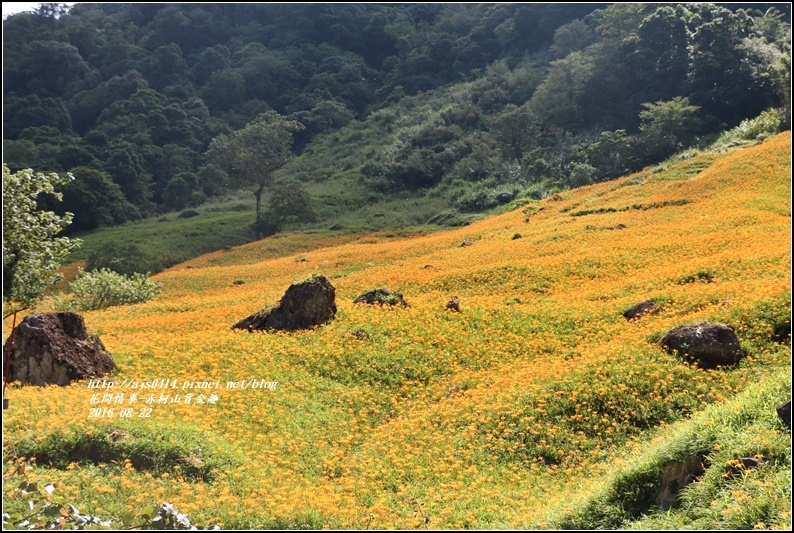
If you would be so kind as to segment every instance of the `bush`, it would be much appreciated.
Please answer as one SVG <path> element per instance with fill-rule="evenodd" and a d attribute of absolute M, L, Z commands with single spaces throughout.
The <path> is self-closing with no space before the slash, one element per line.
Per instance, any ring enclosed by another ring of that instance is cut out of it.
<path fill-rule="evenodd" d="M 714 143 L 712 149 L 719 149 L 742 144 L 746 141 L 759 141 L 764 139 L 779 132 L 781 128 L 781 122 L 778 113 L 774 109 L 770 109 L 763 112 L 757 117 L 743 120 L 738 126 L 729 130 L 723 132 Z"/>
<path fill-rule="evenodd" d="M 742 138 L 748 140 L 759 140 L 764 139 L 779 132 L 781 124 L 778 114 L 774 109 L 770 109 L 763 112 L 757 117 L 753 119 L 747 119 L 741 122 L 737 128 Z"/>
<path fill-rule="evenodd" d="M 161 285 L 150 281 L 146 275 L 138 273 L 128 276 L 116 273 L 108 269 L 96 270 L 87 272 L 80 269 L 78 276 L 69 286 L 74 298 L 68 300 L 61 298 L 56 299 L 56 307 L 62 310 L 85 311 L 103 309 L 108 307 L 145 302 L 154 298 L 161 291 Z"/>
<path fill-rule="evenodd" d="M 494 188 L 487 186 L 477 186 L 478 184 L 464 188 L 463 191 L 454 202 L 455 206 L 462 211 L 471 212 L 481 212 L 508 203 L 517 197 L 520 190 L 517 186 L 505 185 Z"/>
<path fill-rule="evenodd" d="M 282 225 L 272 216 L 272 213 L 268 212 L 261 216 L 253 223 L 249 227 L 250 230 L 257 239 L 264 238 L 273 235 L 279 231 Z"/>
<path fill-rule="evenodd" d="M 304 190 L 300 184 L 293 182 L 282 184 L 272 192 L 269 204 L 269 215 L 280 227 L 285 224 L 299 223 L 304 222 L 316 222 L 317 216 L 312 206 L 311 196 Z"/>
<path fill-rule="evenodd" d="M 200 215 L 201 214 L 197 211 L 192 209 L 187 209 L 189 210 L 182 211 L 178 216 L 178 218 L 190 218 L 195 217 Z"/>

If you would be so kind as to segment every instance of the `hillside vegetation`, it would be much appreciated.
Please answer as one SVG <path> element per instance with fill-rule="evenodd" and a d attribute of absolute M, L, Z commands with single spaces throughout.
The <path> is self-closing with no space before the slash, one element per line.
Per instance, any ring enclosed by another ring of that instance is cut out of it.
<path fill-rule="evenodd" d="M 791 435 L 772 410 L 790 396 L 791 348 L 773 339 L 773 332 L 791 316 L 791 136 L 788 131 L 750 148 L 680 158 L 618 179 L 562 192 L 461 228 L 421 235 L 285 234 L 198 257 L 152 277 L 164 287 L 156 301 L 85 313 L 87 329 L 99 335 L 119 366 L 112 391 L 89 389 L 84 381 L 65 387 L 9 387 L 10 409 L 4 412 L 5 476 L 21 463 L 39 465 L 23 474 L 28 481 L 55 483 L 58 493 L 85 513 L 114 518 L 163 501 L 172 502 L 196 524 L 220 524 L 225 528 L 612 528 L 791 529 Z M 313 330 L 290 333 L 239 333 L 228 328 L 233 322 L 278 300 L 290 284 L 321 273 L 336 287 L 337 319 Z M 704 370 L 661 350 L 655 342 L 673 326 L 709 320 L 734 325 L 746 356 L 736 367 Z M 667 514 L 653 504 L 663 463 L 691 454 L 702 461 L 706 473 L 679 495 L 679 507 Z M 358 294 L 384 285 L 404 294 L 410 308 L 353 305 Z M 178 380 L 179 390 L 143 390 L 134 404 L 122 381 Z M 754 453 L 767 459 L 758 470 L 734 478 L 727 463 Z M 638 301 L 655 300 L 660 311 L 629 323 L 621 314 Z M 4 507 L 22 514 L 28 505 L 13 483 L 4 483 Z M 183 382 L 222 382 L 218 390 L 181 390 Z M 90 402 L 95 393 L 125 394 L 121 404 Z M 225 388 L 242 380 L 271 384 L 270 388 Z M 113 416 L 88 417 L 95 407 L 115 408 Z M 195 404 L 200 392 L 217 394 L 218 402 Z M 453 295 L 459 300 L 460 313 L 444 310 Z M 131 420 L 118 416 L 126 405 L 134 406 Z M 349 335 L 364 329 L 367 339 Z"/>
<path fill-rule="evenodd" d="M 704 146 L 718 134 L 766 111 L 772 132 L 790 128 L 791 9 L 789 4 L 637 3 L 367 4 L 171 3 L 78 3 L 71 7 L 48 2 L 3 20 L 3 160 L 13 172 L 22 169 L 73 174 L 76 179 L 63 187 L 63 203 L 41 198 L 50 210 L 75 213 L 69 234 L 195 208 L 242 189 L 253 207 L 252 193 L 304 208 L 286 212 L 266 203 L 261 228 L 272 232 L 292 219 L 349 225 L 376 219 L 380 227 L 431 223 L 460 224 L 489 209 L 523 198 L 540 199 L 557 191 L 615 178 L 658 162 L 689 146 Z M 228 139 L 267 113 L 291 125 L 283 146 L 293 146 L 296 159 L 286 167 L 256 164 L 261 182 L 253 185 L 239 156 L 227 161 Z"/>

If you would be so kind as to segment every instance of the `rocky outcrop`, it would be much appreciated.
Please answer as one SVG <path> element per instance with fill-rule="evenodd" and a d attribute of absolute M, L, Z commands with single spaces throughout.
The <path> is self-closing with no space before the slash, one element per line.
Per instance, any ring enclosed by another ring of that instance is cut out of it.
<path fill-rule="evenodd" d="M 653 313 L 656 309 L 656 304 L 651 300 L 647 300 L 637 304 L 628 310 L 623 313 L 624 318 L 628 320 L 635 320 L 647 314 Z"/>
<path fill-rule="evenodd" d="M 337 309 L 335 303 L 335 289 L 325 276 L 316 276 L 301 283 L 291 285 L 276 306 L 264 309 L 245 318 L 232 325 L 232 329 L 244 329 L 249 331 L 260 330 L 276 330 L 291 331 L 310 328 L 327 322 L 334 319 Z"/>
<path fill-rule="evenodd" d="M 3 353 L 4 365 L 8 362 L 9 380 L 36 385 L 66 385 L 76 380 L 100 377 L 114 370 L 116 365 L 99 338 L 88 333 L 82 316 L 69 312 L 54 312 L 28 315 L 13 331 L 13 348 L 10 361 L 7 360 L 11 337 L 6 342 Z"/>
<path fill-rule="evenodd" d="M 353 303 L 357 303 L 388 305 L 401 305 L 404 307 L 409 307 L 409 304 L 403 299 L 403 294 L 392 290 L 387 287 L 383 287 L 378 289 L 368 291 L 358 296 Z"/>
<path fill-rule="evenodd" d="M 740 342 L 732 326 L 716 323 L 699 323 L 672 328 L 660 341 L 660 345 L 670 353 L 674 352 L 693 360 L 702 368 L 714 368 L 718 366 L 727 366 L 736 364 L 743 356 Z"/>
<path fill-rule="evenodd" d="M 670 461 L 664 464 L 661 483 L 661 488 L 656 497 L 656 503 L 662 511 L 666 511 L 676 506 L 677 496 L 681 489 L 682 489 L 696 478 L 704 474 L 704 470 L 701 460 L 695 456 L 691 456 L 682 461 Z"/>

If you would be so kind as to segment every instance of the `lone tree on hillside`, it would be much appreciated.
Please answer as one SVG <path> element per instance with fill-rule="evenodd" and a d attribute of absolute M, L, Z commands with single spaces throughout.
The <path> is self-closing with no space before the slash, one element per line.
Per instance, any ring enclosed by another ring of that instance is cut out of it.
<path fill-rule="evenodd" d="M 291 149 L 293 141 L 292 133 L 303 130 L 304 126 L 296 121 L 290 120 L 274 111 L 270 111 L 259 116 L 240 130 L 229 134 L 220 135 L 211 142 L 206 155 L 207 159 L 225 168 L 229 172 L 230 184 L 234 187 L 253 187 L 253 193 L 256 199 L 256 218 L 260 220 L 261 196 L 264 189 L 271 181 L 273 172 L 291 160 L 293 156 Z"/>
<path fill-rule="evenodd" d="M 55 191 L 55 187 L 64 185 L 73 179 L 71 173 L 61 177 L 55 173 L 35 173 L 30 169 L 23 169 L 13 174 L 5 163 L 3 169 L 3 232 L 3 314 L 4 318 L 14 313 L 34 306 L 46 288 L 61 277 L 54 272 L 71 250 L 80 244 L 80 240 L 54 236 L 71 223 L 72 213 L 67 213 L 62 218 L 50 211 L 37 211 L 37 200 L 40 194 L 49 194 L 60 200 L 62 194 Z"/>

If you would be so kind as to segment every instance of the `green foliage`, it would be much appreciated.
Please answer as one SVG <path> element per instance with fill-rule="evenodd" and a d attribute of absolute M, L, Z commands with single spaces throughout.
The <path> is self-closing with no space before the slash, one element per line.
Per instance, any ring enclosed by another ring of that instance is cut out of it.
<path fill-rule="evenodd" d="M 503 185 L 492 188 L 490 187 L 481 187 L 471 186 L 464 188 L 455 201 L 455 206 L 463 211 L 474 212 L 482 212 L 500 205 L 506 204 L 516 198 L 520 189 L 513 185 Z"/>
<path fill-rule="evenodd" d="M 777 524 L 785 526 L 783 515 L 789 507 L 790 493 L 791 459 L 790 436 L 775 411 L 777 405 L 789 398 L 791 379 L 788 371 L 751 387 L 731 401 L 713 405 L 667 431 L 666 438 L 638 453 L 630 463 L 607 479 L 601 492 L 577 503 L 573 510 L 552 520 L 557 528 L 586 530 L 628 528 L 646 530 L 666 530 L 697 525 L 698 529 L 754 529 L 760 521 L 766 527 Z M 677 496 L 676 508 L 668 512 L 659 510 L 654 501 L 661 488 L 661 478 L 664 465 L 671 460 L 685 462 L 688 457 L 698 458 L 707 469 L 699 479 L 686 486 Z M 763 456 L 764 460 L 759 469 L 736 476 L 729 474 L 738 457 Z M 763 487 L 771 484 L 785 489 L 779 498 L 770 498 Z M 758 500 L 746 496 L 757 492 Z"/>
<path fill-rule="evenodd" d="M 266 212 L 264 215 L 260 216 L 249 226 L 249 230 L 256 239 L 260 239 L 277 233 L 281 227 L 279 221 L 274 218 L 270 212 Z"/>
<path fill-rule="evenodd" d="M 269 212 L 279 225 L 291 224 L 305 222 L 313 222 L 317 220 L 317 216 L 312 206 L 311 197 L 299 183 L 291 182 L 292 183 L 281 184 L 272 191 L 269 202 Z"/>
<path fill-rule="evenodd" d="M 161 286 L 149 280 L 145 274 L 137 273 L 127 276 L 105 269 L 86 272 L 81 269 L 76 279 L 68 285 L 74 296 L 68 300 L 62 298 L 57 301 L 56 306 L 64 310 L 86 311 L 103 309 L 108 307 L 146 302 L 154 298 L 161 291 Z"/>
<path fill-rule="evenodd" d="M 677 97 L 667 102 L 643 103 L 644 110 L 640 112 L 641 126 L 641 136 L 647 156 L 651 160 L 660 160 L 690 145 L 694 141 L 695 135 L 700 130 L 700 123 L 698 115 L 699 106 L 690 105 L 688 97 Z"/>
<path fill-rule="evenodd" d="M 250 242 L 256 237 L 248 230 L 253 214 L 253 206 L 242 204 L 237 196 L 225 202 L 213 204 L 204 208 L 202 216 L 187 218 L 168 216 L 164 222 L 160 216 L 149 219 L 80 234 L 83 245 L 69 256 L 68 262 L 87 261 L 86 270 L 110 269 L 123 274 L 142 273 L 150 272 L 154 274 L 174 265 L 200 255 L 225 248 Z"/>
<path fill-rule="evenodd" d="M 526 4 L 372 4 L 343 6 L 246 4 L 227 5 L 157 4 L 143 11 L 81 3 L 68 10 L 46 8 L 46 15 L 15 15 L 4 21 L 4 159 L 10 168 L 66 172 L 81 167 L 81 175 L 64 190 L 64 208 L 76 213 L 72 230 L 86 230 L 195 206 L 234 187 L 253 191 L 258 207 L 269 183 L 297 178 L 312 193 L 318 218 L 329 220 L 350 212 L 350 206 L 393 201 L 393 194 L 407 192 L 417 198 L 443 198 L 447 208 L 457 205 L 448 187 L 458 179 L 475 183 L 496 176 L 498 184 L 517 183 L 523 195 L 543 196 L 551 186 L 574 187 L 639 170 L 724 127 L 732 127 L 766 109 L 779 109 L 784 129 L 790 122 L 790 25 L 785 7 L 753 12 L 740 6 L 705 4 Z M 243 137 L 263 113 L 278 114 L 287 130 L 301 156 L 289 169 L 279 170 L 285 159 L 273 153 L 274 166 L 245 163 L 256 151 L 236 152 L 220 142 Z M 745 125 L 740 135 L 756 138 L 775 128 L 766 122 Z"/>
<path fill-rule="evenodd" d="M 257 219 L 260 214 L 261 195 L 266 185 L 272 181 L 272 173 L 292 159 L 293 155 L 291 151 L 293 132 L 301 131 L 304 127 L 298 122 L 286 118 L 273 111 L 261 115 L 241 129 L 233 133 L 221 135 L 213 139 L 206 154 L 207 159 L 227 169 L 232 186 L 236 188 L 252 188 L 257 203 L 256 208 Z"/>
<path fill-rule="evenodd" d="M 714 273 L 711 271 L 706 269 L 702 269 L 692 274 L 688 274 L 677 279 L 677 284 L 684 284 L 700 282 L 710 283 L 714 281 Z"/>
<path fill-rule="evenodd" d="M 63 186 L 63 209 L 78 214 L 69 230 L 80 231 L 103 227 L 112 226 L 140 218 L 140 211 L 128 201 L 119 185 L 111 180 L 106 173 L 89 167 L 81 166 L 72 168 L 71 173 L 75 176 L 75 180 Z"/>
<path fill-rule="evenodd" d="M 62 197 L 54 188 L 69 182 L 73 177 L 69 174 L 62 177 L 54 173 L 35 173 L 28 168 L 13 174 L 4 163 L 3 168 L 3 288 L 4 316 L 18 310 L 32 307 L 38 301 L 45 289 L 60 278 L 55 272 L 69 252 L 81 242 L 64 237 L 53 238 L 71 222 L 70 212 L 61 217 L 50 211 L 37 210 L 37 200 L 41 194 L 48 194 L 58 199 Z"/>
<path fill-rule="evenodd" d="M 98 465 L 104 463 L 109 469 L 121 471 L 128 460 L 134 470 L 149 472 L 157 476 L 174 471 L 176 466 L 187 480 L 212 482 L 228 468 L 239 465 L 243 460 L 242 456 L 226 442 L 211 433 L 189 425 L 174 427 L 162 423 L 148 422 L 144 424 L 140 420 L 136 423 L 131 421 L 120 421 L 112 427 L 108 426 L 103 430 L 88 432 L 83 429 L 69 427 L 53 428 L 43 434 L 27 435 L 5 452 L 18 457 L 35 458 L 37 464 L 63 470 L 71 463 L 87 465 Z"/>
<path fill-rule="evenodd" d="M 515 161 L 520 162 L 526 147 L 532 145 L 539 132 L 538 122 L 534 117 L 526 105 L 519 108 L 513 104 L 508 104 L 502 112 L 489 121 L 489 129 L 508 155 L 513 157 Z"/>
<path fill-rule="evenodd" d="M 738 126 L 722 133 L 717 140 L 713 143 L 712 150 L 717 150 L 726 148 L 760 141 L 779 132 L 781 128 L 781 122 L 780 115 L 775 109 L 769 109 L 761 113 L 758 117 L 743 120 Z"/>

